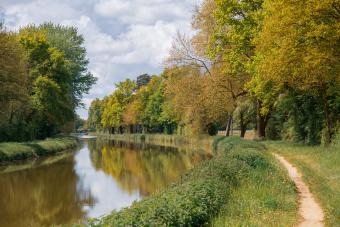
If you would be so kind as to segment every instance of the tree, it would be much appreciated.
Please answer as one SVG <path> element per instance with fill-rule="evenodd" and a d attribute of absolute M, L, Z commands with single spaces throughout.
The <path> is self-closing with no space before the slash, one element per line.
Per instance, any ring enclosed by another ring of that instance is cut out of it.
<path fill-rule="evenodd" d="M 139 76 L 138 76 L 136 81 L 137 85 L 137 89 L 141 88 L 142 86 L 146 86 L 150 81 L 151 80 L 151 76 L 150 76 L 147 74 L 143 74 Z"/>
<path fill-rule="evenodd" d="M 40 32 L 33 32 L 29 30 L 21 30 L 19 37 L 20 42 L 27 52 L 29 63 L 29 91 L 32 102 L 33 112 L 29 117 L 28 121 L 38 124 L 35 130 L 39 138 L 43 138 L 46 136 L 51 136 L 56 130 L 59 124 L 61 125 L 74 118 L 74 106 L 71 97 L 70 84 L 72 80 L 68 67 L 68 62 L 64 57 L 63 53 L 49 45 L 46 37 L 47 36 Z"/>
<path fill-rule="evenodd" d="M 339 98 L 340 86 L 340 59 L 339 55 L 340 43 L 340 35 L 339 31 L 340 21 L 339 1 L 335 0 L 318 1 L 314 0 L 295 1 L 291 0 L 288 1 L 276 0 L 266 2 L 265 7 L 266 12 L 263 24 L 263 29 L 257 41 L 257 73 L 260 80 L 272 81 L 276 89 L 282 91 L 288 87 L 298 91 L 307 92 L 312 94 L 322 100 L 325 126 L 325 142 L 329 144 L 334 135 L 336 129 L 340 110 Z"/>
<path fill-rule="evenodd" d="M 171 67 L 172 66 L 191 66 L 195 67 L 198 66 L 204 69 L 206 73 L 210 74 L 209 65 L 208 59 L 205 58 L 197 53 L 190 41 L 187 37 L 179 32 L 177 32 L 177 36 L 174 40 L 168 57 L 166 60 L 166 64 Z"/>
<path fill-rule="evenodd" d="M 89 130 L 98 131 L 100 131 L 102 128 L 101 120 L 102 118 L 103 105 L 103 101 L 99 100 L 100 99 L 96 99 L 92 101 L 90 106 L 89 109 L 88 114 L 87 125 Z"/>
<path fill-rule="evenodd" d="M 239 103 L 238 103 L 234 113 L 235 118 L 238 119 L 239 119 L 240 135 L 242 137 L 244 137 L 248 126 L 252 123 L 255 122 L 256 114 L 256 110 L 255 112 L 256 106 L 253 99 L 248 97 L 249 98 L 244 97 L 243 99 L 239 100 Z"/>
<path fill-rule="evenodd" d="M 35 138 L 43 138 L 55 134 L 65 124 L 71 121 L 75 120 L 75 108 L 81 105 L 81 101 L 82 95 L 88 91 L 95 81 L 94 77 L 87 71 L 86 67 L 88 62 L 85 58 L 86 51 L 82 46 L 83 40 L 81 36 L 77 35 L 76 29 L 57 25 L 49 23 L 37 27 L 33 25 L 21 28 L 18 35 L 18 40 L 27 53 L 28 59 L 28 89 L 32 106 L 32 111 L 28 115 L 26 120 L 29 124 Z"/>
<path fill-rule="evenodd" d="M 82 99 L 83 95 L 88 93 L 90 89 L 97 79 L 88 71 L 88 67 L 89 61 L 86 56 L 86 50 L 84 46 L 84 39 L 82 35 L 79 35 L 76 27 L 63 26 L 58 24 L 54 24 L 50 22 L 36 26 L 32 25 L 25 28 L 25 30 L 40 32 L 46 35 L 46 37 L 50 46 L 55 48 L 62 52 L 66 61 L 68 62 L 68 66 L 67 66 L 71 76 L 71 84 L 70 82 L 72 96 L 72 100 L 74 107 L 83 106 Z"/>
<path fill-rule="evenodd" d="M 26 73 L 27 69 L 27 59 L 24 50 L 18 42 L 14 33 L 6 31 L 2 24 L 0 22 L 0 107 L 1 105 L 0 114 L 0 141 L 5 140 L 13 140 L 16 138 L 19 140 L 24 140 L 26 136 L 25 130 L 18 128 L 24 124 L 24 117 L 29 110 L 29 99 L 27 87 L 28 78 Z"/>
<path fill-rule="evenodd" d="M 128 79 L 123 82 L 116 84 L 116 89 L 113 94 L 106 98 L 103 103 L 104 108 L 103 109 L 101 122 L 104 128 L 119 127 L 121 133 L 123 131 L 122 127 L 124 124 L 124 118 L 123 120 L 124 113 L 130 102 L 132 101 L 133 95 L 136 90 L 136 85 L 135 81 Z"/>

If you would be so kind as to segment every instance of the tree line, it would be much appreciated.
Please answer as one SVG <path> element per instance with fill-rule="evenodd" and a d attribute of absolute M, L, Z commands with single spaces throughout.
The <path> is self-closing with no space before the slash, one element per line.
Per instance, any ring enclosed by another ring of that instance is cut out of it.
<path fill-rule="evenodd" d="M 78 33 L 76 28 L 46 23 L 38 26 L 32 25 L 20 28 L 18 32 L 8 31 L 1 22 L 0 30 L 0 141 L 21 141 L 39 139 L 43 139 L 47 137 L 52 136 L 64 130 L 69 131 L 73 129 L 73 123 L 76 119 L 75 109 L 82 106 L 82 98 L 84 93 L 87 93 L 97 79 L 88 71 L 87 66 L 89 62 L 86 56 L 86 51 L 84 47 L 84 38 Z"/>
<path fill-rule="evenodd" d="M 246 1 L 224 0 L 204 0 L 195 11 L 192 22 L 195 35 L 189 39 L 183 34 L 178 33 L 165 64 L 165 68 L 161 75 L 150 77 L 148 83 L 140 85 L 136 81 L 129 80 L 116 84 L 116 90 L 110 95 L 101 100 L 93 101 L 89 110 L 88 127 L 97 130 L 107 130 L 111 132 L 162 132 L 183 134 L 216 133 L 217 129 L 225 128 L 228 136 L 232 124 L 241 130 L 241 137 L 248 128 L 256 128 L 257 138 L 288 139 L 310 144 L 329 143 L 334 139 L 339 126 L 340 100 L 340 51 L 340 2 L 336 0 L 254 0 Z"/>

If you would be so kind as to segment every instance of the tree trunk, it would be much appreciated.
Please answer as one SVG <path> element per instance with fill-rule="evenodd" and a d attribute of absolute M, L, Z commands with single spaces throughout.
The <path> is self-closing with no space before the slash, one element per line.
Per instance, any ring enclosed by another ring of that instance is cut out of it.
<path fill-rule="evenodd" d="M 334 133 L 333 130 L 331 117 L 329 113 L 329 108 L 327 99 L 326 95 L 323 95 L 323 106 L 325 121 L 326 127 L 326 131 L 325 140 L 324 142 L 325 146 L 328 146 L 330 144 Z"/>
<path fill-rule="evenodd" d="M 240 113 L 240 132 L 241 130 L 240 135 L 240 137 L 244 138 L 246 131 L 246 125 L 244 121 L 243 114 L 244 113 Z"/>
<path fill-rule="evenodd" d="M 226 128 L 225 132 L 225 136 L 230 136 L 230 132 L 232 121 L 232 116 L 231 113 L 228 117 Z"/>
<path fill-rule="evenodd" d="M 265 130 L 266 126 L 265 121 L 265 117 L 264 117 L 260 115 L 259 117 L 258 115 L 258 122 L 257 120 L 258 128 L 257 126 L 258 138 L 260 139 L 264 139 L 265 137 Z"/>
<path fill-rule="evenodd" d="M 265 131 L 268 120 L 268 114 L 267 116 L 263 116 L 260 112 L 262 105 L 261 101 L 258 100 L 257 103 L 257 130 L 258 138 L 260 139 L 264 139 L 266 135 L 265 136 Z"/>

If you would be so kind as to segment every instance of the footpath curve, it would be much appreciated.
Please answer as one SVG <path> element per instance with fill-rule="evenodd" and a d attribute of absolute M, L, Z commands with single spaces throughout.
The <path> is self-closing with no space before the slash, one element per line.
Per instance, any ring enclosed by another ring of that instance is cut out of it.
<path fill-rule="evenodd" d="M 299 209 L 300 221 L 298 225 L 300 227 L 324 227 L 323 223 L 324 215 L 320 205 L 316 202 L 314 198 L 307 185 L 304 183 L 300 174 L 295 167 L 286 160 L 283 156 L 273 153 L 274 157 L 286 168 L 290 177 L 296 185 L 299 195 Z"/>

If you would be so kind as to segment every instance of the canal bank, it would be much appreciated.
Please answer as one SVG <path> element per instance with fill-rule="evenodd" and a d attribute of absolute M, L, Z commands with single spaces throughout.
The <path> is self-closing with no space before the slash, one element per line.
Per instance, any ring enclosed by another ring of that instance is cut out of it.
<path fill-rule="evenodd" d="M 212 159 L 201 162 L 178 179 L 175 183 L 161 191 L 132 204 L 132 206 L 119 211 L 114 211 L 110 214 L 98 219 L 91 219 L 91 226 L 198 226 L 207 224 L 211 226 L 241 226 L 245 225 L 272 226 L 280 225 L 291 226 L 297 222 L 297 196 L 294 185 L 278 162 L 266 150 L 265 145 L 252 141 L 247 141 L 234 137 L 215 137 L 195 138 L 177 136 L 155 135 L 110 135 L 110 139 L 155 143 L 164 143 L 172 141 L 178 144 L 193 144 L 201 140 L 215 152 Z M 199 142 L 195 145 L 201 146 Z"/>
<path fill-rule="evenodd" d="M 40 140 L 27 142 L 6 142 L 0 143 L 0 164 L 5 164 L 10 162 L 23 160 L 35 158 L 43 156 L 52 155 L 62 151 L 70 149 L 76 147 L 77 143 L 77 139 L 74 137 L 60 137 L 56 138 L 49 138 L 44 140 Z"/>

